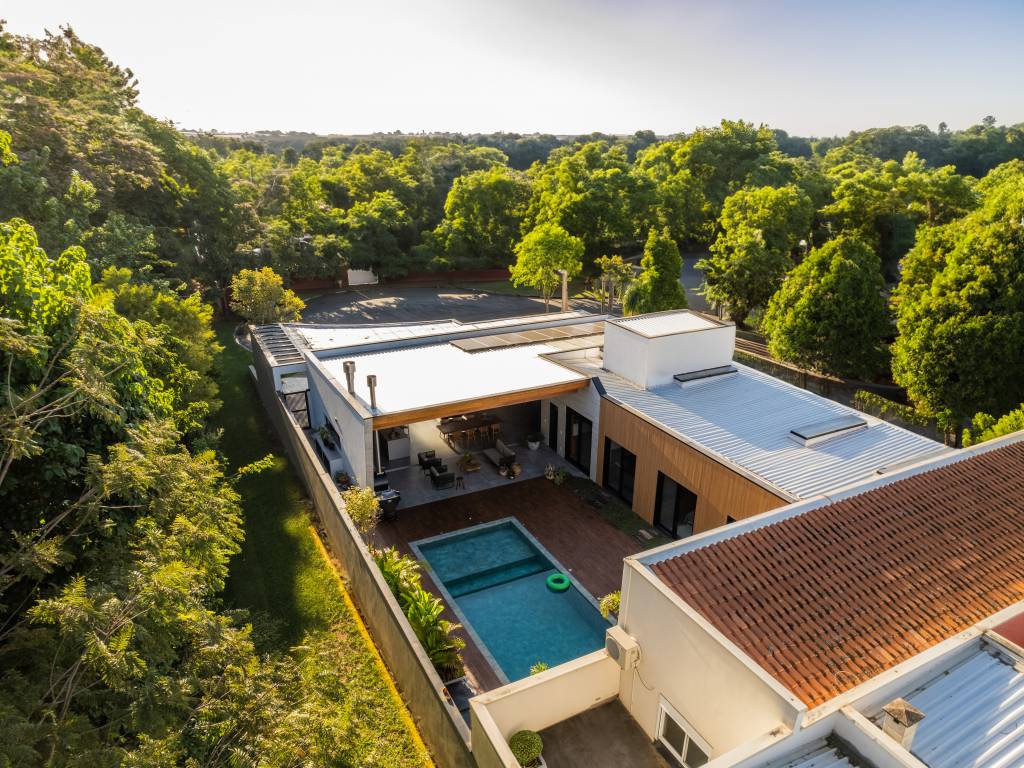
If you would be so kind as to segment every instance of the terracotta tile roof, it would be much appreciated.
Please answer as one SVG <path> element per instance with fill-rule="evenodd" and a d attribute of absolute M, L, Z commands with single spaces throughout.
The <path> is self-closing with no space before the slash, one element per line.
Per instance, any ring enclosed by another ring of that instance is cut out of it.
<path fill-rule="evenodd" d="M 655 574 L 808 706 L 817 706 L 1024 598 L 1024 441 L 980 454 L 651 565 Z"/>

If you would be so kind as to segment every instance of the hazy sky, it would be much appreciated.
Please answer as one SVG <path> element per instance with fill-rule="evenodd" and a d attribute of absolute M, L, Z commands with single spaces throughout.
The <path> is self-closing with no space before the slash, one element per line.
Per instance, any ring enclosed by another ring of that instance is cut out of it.
<path fill-rule="evenodd" d="M 724 116 L 762 122 L 802 135 L 827 135 L 879 125 L 947 122 L 951 128 L 967 127 L 989 113 L 1006 123 L 1024 122 L 1024 0 L 962 2 L 881 0 L 762 1 L 460 0 L 178 0 L 171 2 L 92 0 L 7 0 L 0 11 L 12 32 L 38 35 L 66 23 L 139 77 L 142 107 L 183 127 L 228 131 L 270 129 L 334 132 L 406 131 L 631 132 L 643 128 L 666 134 L 716 123 Z"/>

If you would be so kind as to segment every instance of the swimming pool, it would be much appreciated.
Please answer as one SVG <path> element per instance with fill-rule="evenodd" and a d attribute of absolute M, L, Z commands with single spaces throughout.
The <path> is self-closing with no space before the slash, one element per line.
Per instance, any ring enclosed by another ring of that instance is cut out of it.
<path fill-rule="evenodd" d="M 545 583 L 549 574 L 566 571 L 516 520 L 509 518 L 414 542 L 411 546 L 418 558 L 427 564 L 432 577 L 458 614 L 460 620 L 502 679 L 509 682 L 528 676 L 531 667 L 539 661 L 554 666 L 603 647 L 605 630 L 611 625 L 600 614 L 592 598 L 575 582 L 564 592 L 551 591 Z"/>

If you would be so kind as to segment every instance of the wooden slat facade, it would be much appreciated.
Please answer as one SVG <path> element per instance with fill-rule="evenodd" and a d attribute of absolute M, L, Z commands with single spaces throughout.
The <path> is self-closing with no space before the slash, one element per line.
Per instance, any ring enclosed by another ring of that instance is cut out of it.
<path fill-rule="evenodd" d="M 602 398 L 597 459 L 598 483 L 603 485 L 605 441 L 606 436 L 636 455 L 636 473 L 632 508 L 637 515 L 654 524 L 658 472 L 662 472 L 697 495 L 694 532 L 699 533 L 725 524 L 728 516 L 737 521 L 787 504 L 791 501 L 770 491 L 719 462 L 680 441 L 676 437 L 606 399 Z"/>
<path fill-rule="evenodd" d="M 589 386 L 589 379 L 584 378 L 579 380 L 495 395 L 385 414 L 373 417 L 373 429 L 380 429 L 410 424 L 435 419 L 542 400 L 576 391 Z"/>

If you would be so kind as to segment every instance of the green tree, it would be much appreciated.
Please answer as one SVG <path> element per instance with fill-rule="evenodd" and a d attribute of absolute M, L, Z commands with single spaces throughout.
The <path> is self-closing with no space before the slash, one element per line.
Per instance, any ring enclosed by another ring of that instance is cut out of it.
<path fill-rule="evenodd" d="M 549 223 L 540 225 L 525 235 L 515 248 L 516 261 L 511 270 L 511 279 L 514 285 L 532 287 L 541 291 L 545 304 L 545 312 L 549 309 L 550 298 L 561 283 L 561 271 L 565 271 L 570 280 L 582 271 L 582 258 L 585 248 L 581 239 L 573 236 L 556 224 Z"/>
<path fill-rule="evenodd" d="M 709 299 L 726 305 L 733 320 L 742 327 L 750 312 L 765 305 L 778 289 L 792 264 L 791 255 L 801 239 L 807 237 L 813 213 L 811 199 L 794 184 L 779 188 L 765 187 L 741 190 L 726 198 L 719 224 L 721 232 L 711 248 L 711 256 L 698 262 L 697 266 L 704 271 L 705 294 Z"/>
<path fill-rule="evenodd" d="M 265 267 L 258 270 L 242 270 L 232 279 L 230 305 L 233 310 L 248 321 L 257 325 L 281 322 L 292 322 L 300 319 L 300 312 L 305 306 L 295 293 L 284 287 L 282 278 L 269 268 Z"/>
<path fill-rule="evenodd" d="M 345 264 L 358 269 L 369 269 L 382 278 L 401 276 L 409 270 L 407 247 L 403 247 L 403 233 L 408 232 L 411 222 L 405 208 L 391 192 L 383 192 L 375 195 L 368 202 L 357 202 L 345 213 L 342 224 L 344 234 L 339 243 L 339 253 Z"/>
<path fill-rule="evenodd" d="M 521 235 L 522 225 L 531 196 L 531 185 L 525 174 L 499 165 L 487 170 L 475 171 L 455 179 L 444 206 L 444 218 L 433 233 L 438 246 L 439 255 L 447 266 L 462 268 L 510 265 L 514 258 L 514 247 Z"/>
<path fill-rule="evenodd" d="M 864 242 L 854 237 L 844 235 L 812 250 L 805 260 L 792 271 L 769 303 L 762 324 L 772 355 L 800 366 L 844 377 L 873 377 L 882 370 L 886 359 L 884 340 L 891 326 L 883 294 L 884 286 L 878 257 Z"/>
<path fill-rule="evenodd" d="M 621 256 L 614 255 L 612 256 L 603 256 L 596 259 L 595 264 L 599 270 L 602 281 L 602 285 L 607 293 L 609 312 L 613 308 L 616 298 L 621 296 L 633 277 L 634 271 L 633 265 L 624 261 Z"/>
<path fill-rule="evenodd" d="M 999 418 L 983 413 L 976 414 L 972 420 L 971 427 L 963 431 L 962 440 L 964 448 L 1017 432 L 1024 429 L 1024 403 L 1020 406 Z"/>
<path fill-rule="evenodd" d="M 982 201 L 980 208 L 943 226 L 923 228 L 904 262 L 904 274 L 894 296 L 898 333 L 893 349 L 893 376 L 923 413 L 937 416 L 945 414 L 961 424 L 974 413 L 1007 413 L 1024 399 L 1024 249 L 1020 220 L 1024 205 L 1024 162 L 1014 161 L 993 171 L 977 185 Z"/>
<path fill-rule="evenodd" d="M 667 230 L 658 231 L 652 228 L 648 235 L 643 256 L 640 265 L 642 271 L 626 291 L 623 297 L 624 314 L 631 315 L 686 308 L 687 304 L 685 290 L 680 282 L 682 260 L 675 242 Z"/>

